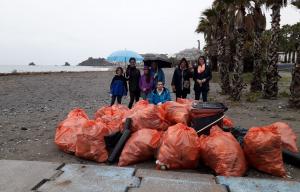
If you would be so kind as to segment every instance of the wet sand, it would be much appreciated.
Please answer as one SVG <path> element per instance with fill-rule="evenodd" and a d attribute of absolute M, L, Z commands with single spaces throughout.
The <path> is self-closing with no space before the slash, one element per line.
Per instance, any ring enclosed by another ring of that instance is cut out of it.
<path fill-rule="evenodd" d="M 75 107 L 80 107 L 87 111 L 90 118 L 93 118 L 94 114 L 99 107 L 110 103 L 109 91 L 109 87 L 113 72 L 80 72 L 76 73 L 56 73 L 36 74 L 18 75 L 0 76 L 0 159 L 35 160 L 74 163 L 94 163 L 92 162 L 83 160 L 59 151 L 53 142 L 56 127 L 59 122 L 64 119 L 68 112 Z M 300 110 L 296 110 L 287 108 L 287 104 L 288 98 L 282 97 L 276 100 L 268 100 L 260 99 L 256 102 L 250 103 L 243 97 L 242 102 L 236 103 L 219 94 L 220 88 L 217 83 L 211 83 L 211 90 L 209 94 L 209 100 L 223 102 L 230 108 L 226 114 L 232 118 L 236 124 L 246 128 L 258 125 L 265 125 L 277 121 L 284 121 L 292 125 L 299 138 L 300 134 Z M 300 181 L 300 169 L 287 165 L 287 170 L 292 177 Z M 167 82 L 167 87 L 169 87 L 173 69 L 165 70 Z M 266 175 L 251 170 L 247 175 L 259 177 L 265 177 Z M 136 166 L 154 168 L 154 163 L 144 163 Z M 123 103 L 128 104 L 128 98 L 126 98 Z M 288 84 L 281 87 L 287 89 Z M 297 143 L 300 148 L 300 138 Z M 192 93 L 189 97 L 194 97 Z"/>

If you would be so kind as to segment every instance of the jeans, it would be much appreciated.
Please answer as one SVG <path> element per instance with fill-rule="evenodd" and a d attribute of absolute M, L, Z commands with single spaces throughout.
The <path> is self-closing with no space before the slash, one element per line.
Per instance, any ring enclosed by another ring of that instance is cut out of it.
<path fill-rule="evenodd" d="M 122 98 L 122 96 L 112 96 L 111 105 L 111 106 L 114 105 L 114 104 L 117 97 L 117 103 L 120 104 L 121 104 Z"/>

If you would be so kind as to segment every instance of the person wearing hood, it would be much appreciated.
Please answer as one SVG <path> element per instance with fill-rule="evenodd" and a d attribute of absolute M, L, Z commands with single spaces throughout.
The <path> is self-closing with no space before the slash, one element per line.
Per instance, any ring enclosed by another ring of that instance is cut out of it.
<path fill-rule="evenodd" d="M 153 89 L 154 87 L 154 82 L 153 84 L 154 79 L 153 78 L 150 74 L 150 71 L 148 66 L 144 66 L 144 73 L 141 77 L 139 83 L 139 87 L 141 91 L 141 97 L 145 100 L 146 100 Z"/>
<path fill-rule="evenodd" d="M 165 85 L 165 75 L 162 69 L 158 67 L 158 65 L 154 60 L 151 64 L 151 68 L 150 73 L 154 80 L 154 85 L 156 85 L 159 81 L 164 83 Z"/>

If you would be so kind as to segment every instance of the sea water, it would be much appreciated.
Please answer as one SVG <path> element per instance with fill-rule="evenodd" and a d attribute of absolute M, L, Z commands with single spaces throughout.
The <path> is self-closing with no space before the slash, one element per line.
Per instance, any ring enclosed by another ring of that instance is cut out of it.
<path fill-rule="evenodd" d="M 36 72 L 62 72 L 60 71 L 67 72 L 74 72 L 93 71 L 110 71 L 114 68 L 112 67 L 104 67 L 96 66 L 98 67 L 90 66 L 69 66 L 41 65 L 32 66 L 24 65 L 0 65 L 0 73 L 17 73 Z"/>

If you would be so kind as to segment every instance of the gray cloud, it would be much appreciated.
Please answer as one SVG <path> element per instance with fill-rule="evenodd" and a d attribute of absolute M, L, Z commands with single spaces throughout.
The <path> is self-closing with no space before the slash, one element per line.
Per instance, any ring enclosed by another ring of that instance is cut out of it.
<path fill-rule="evenodd" d="M 185 48 L 197 47 L 197 38 L 204 44 L 203 36 L 194 33 L 201 11 L 207 8 L 211 5 L 212 0 L 140 0 L 111 0 L 109 1 L 99 0 L 0 0 L 0 65 L 5 65 L 9 64 L 14 65 L 27 64 L 32 61 L 39 64 L 50 65 L 59 65 L 67 61 L 73 64 L 76 64 L 90 56 L 97 57 L 106 57 L 113 51 L 126 48 L 141 53 L 152 52 L 173 54 Z M 300 20 L 300 12 L 291 6 L 282 10 L 282 24 L 293 24 Z M 269 23 L 270 19 L 268 10 L 267 14 Z"/>

